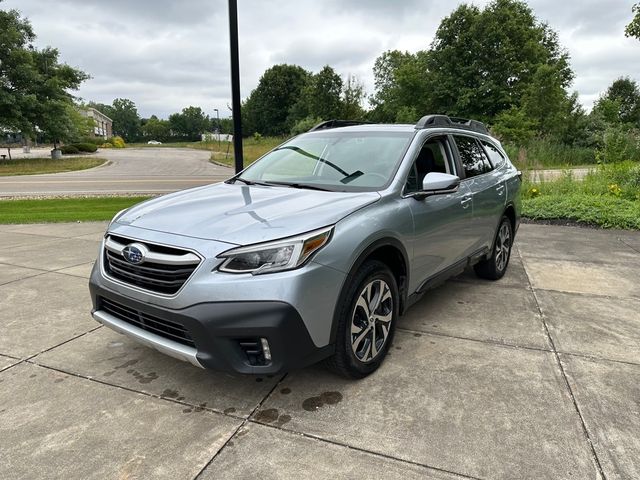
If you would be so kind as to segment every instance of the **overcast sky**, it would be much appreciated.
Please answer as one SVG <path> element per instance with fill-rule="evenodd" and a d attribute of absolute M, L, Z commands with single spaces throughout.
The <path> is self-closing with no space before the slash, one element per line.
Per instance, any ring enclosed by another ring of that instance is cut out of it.
<path fill-rule="evenodd" d="M 85 100 L 110 104 L 114 98 L 121 97 L 133 100 L 142 116 L 157 115 L 164 118 L 188 105 L 201 106 L 210 116 L 217 107 L 222 116 L 229 116 L 230 93 L 227 0 L 13 0 L 4 0 L 0 8 L 14 8 L 30 19 L 38 37 L 36 43 L 40 47 L 50 45 L 60 49 L 61 60 L 92 75 L 77 94 Z M 473 3 L 482 7 L 488 1 L 379 0 L 239 0 L 239 18 L 242 97 L 248 96 L 267 67 L 279 63 L 292 63 L 316 72 L 327 63 L 345 78 L 349 74 L 356 75 L 365 85 L 368 94 L 373 93 L 373 62 L 384 50 L 395 49 L 416 51 L 428 48 L 439 22 L 461 3 Z M 560 34 L 561 43 L 569 50 L 576 77 L 573 88 L 579 92 L 582 103 L 588 108 L 615 78 L 624 75 L 640 81 L 640 41 L 624 37 L 624 28 L 631 18 L 632 0 L 530 0 L 530 4 L 539 19 L 546 22 Z"/>

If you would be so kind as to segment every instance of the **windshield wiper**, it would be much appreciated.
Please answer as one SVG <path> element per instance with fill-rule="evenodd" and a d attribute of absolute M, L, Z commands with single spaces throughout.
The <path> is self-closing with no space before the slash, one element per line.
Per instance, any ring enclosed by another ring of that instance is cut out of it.
<path fill-rule="evenodd" d="M 291 188 L 304 189 L 316 190 L 321 191 L 334 191 L 327 188 L 305 183 L 299 183 L 277 182 L 269 182 L 268 184 L 270 185 L 283 186 Z"/>
<path fill-rule="evenodd" d="M 341 183 L 346 184 L 358 178 L 363 175 L 364 175 L 364 172 L 358 170 L 347 176 L 340 180 Z"/>
<path fill-rule="evenodd" d="M 272 184 L 268 183 L 260 182 L 248 180 L 241 177 L 237 177 L 233 179 L 232 180 L 234 184 L 237 180 L 245 184 L 250 186 L 255 185 L 265 186 L 269 186 Z M 229 184 L 232 181 L 228 181 Z"/>

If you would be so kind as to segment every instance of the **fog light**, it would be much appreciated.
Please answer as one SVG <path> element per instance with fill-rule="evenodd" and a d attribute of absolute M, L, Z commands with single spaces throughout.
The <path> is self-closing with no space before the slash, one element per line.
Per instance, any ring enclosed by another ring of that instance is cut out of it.
<path fill-rule="evenodd" d="M 260 338 L 264 357 L 266 361 L 271 361 L 272 358 L 271 355 L 269 344 L 266 338 Z"/>

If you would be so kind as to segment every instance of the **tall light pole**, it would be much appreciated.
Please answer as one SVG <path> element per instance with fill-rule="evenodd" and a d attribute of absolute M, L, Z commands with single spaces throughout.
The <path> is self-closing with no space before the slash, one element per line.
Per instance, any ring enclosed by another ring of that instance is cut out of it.
<path fill-rule="evenodd" d="M 216 112 L 217 123 L 216 128 L 218 139 L 219 150 L 220 152 L 221 142 L 221 130 L 219 114 L 219 110 L 217 108 L 213 110 Z"/>
<path fill-rule="evenodd" d="M 238 32 L 237 11 L 237 0 L 229 0 L 229 20 L 230 40 L 231 62 L 232 107 L 233 127 L 233 137 L 235 164 L 235 170 L 238 174 L 243 168 L 242 134 L 241 117 L 240 83 L 239 66 Z"/>

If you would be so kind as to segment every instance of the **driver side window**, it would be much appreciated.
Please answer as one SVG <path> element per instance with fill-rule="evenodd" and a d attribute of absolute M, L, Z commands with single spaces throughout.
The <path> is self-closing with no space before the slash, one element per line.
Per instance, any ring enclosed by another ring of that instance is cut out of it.
<path fill-rule="evenodd" d="M 451 166 L 452 165 L 450 151 L 446 137 L 431 138 L 424 143 L 419 153 L 415 159 L 410 172 L 408 176 L 405 188 L 405 194 L 414 193 L 421 190 L 424 178 L 428 173 L 435 172 L 455 174 Z"/>

